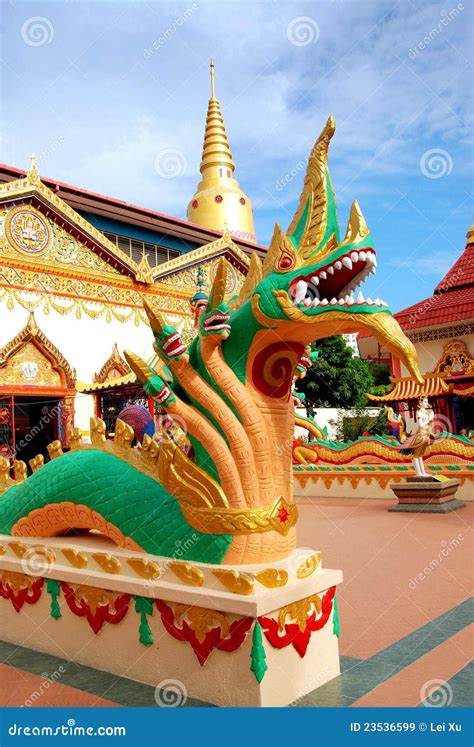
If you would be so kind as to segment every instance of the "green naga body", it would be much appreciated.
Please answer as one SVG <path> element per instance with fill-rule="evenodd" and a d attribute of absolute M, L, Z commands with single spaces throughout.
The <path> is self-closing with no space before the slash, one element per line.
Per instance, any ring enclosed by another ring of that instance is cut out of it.
<path fill-rule="evenodd" d="M 270 562 L 287 557 L 295 547 L 296 509 L 293 502 L 292 459 L 294 412 L 291 390 L 294 374 L 305 365 L 305 347 L 318 338 L 367 329 L 390 351 L 400 357 L 417 380 L 421 382 L 414 348 L 381 300 L 365 299 L 358 287 L 377 266 L 372 239 L 357 202 L 353 204 L 345 237 L 341 240 L 327 161 L 328 146 L 336 125 L 330 117 L 311 153 L 298 208 L 286 234 L 277 224 L 264 264 L 253 254 L 248 274 L 238 298 L 225 300 L 226 262 L 221 260 L 207 306 L 199 321 L 199 331 L 188 350 L 175 329 L 165 325 L 152 308 L 146 308 L 155 339 L 155 349 L 174 376 L 169 386 L 137 356 L 127 352 L 127 359 L 149 395 L 185 428 L 192 445 L 192 455 L 187 457 L 172 438 L 165 436 L 159 444 L 145 439 L 141 456 L 116 448 L 114 454 L 101 435 L 91 447 L 57 458 L 22 483 L 8 488 L 1 499 L 0 528 L 1 532 L 45 536 L 49 532 L 60 533 L 76 522 L 91 529 L 93 516 L 107 522 L 117 543 L 169 557 L 175 555 L 176 541 L 187 546 L 182 558 L 214 563 L 244 564 Z M 69 503 L 76 507 L 67 511 L 60 506 Z"/>

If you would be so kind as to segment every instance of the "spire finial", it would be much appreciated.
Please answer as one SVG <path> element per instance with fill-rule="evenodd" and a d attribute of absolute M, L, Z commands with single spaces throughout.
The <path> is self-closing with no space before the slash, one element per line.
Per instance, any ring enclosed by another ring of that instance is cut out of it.
<path fill-rule="evenodd" d="M 212 58 L 210 61 L 210 69 L 211 89 L 211 98 L 214 99 L 215 97 L 215 88 L 214 67 L 214 63 Z"/>
<path fill-rule="evenodd" d="M 33 152 L 30 157 L 30 168 L 27 175 L 31 182 L 36 182 L 40 180 L 40 178 L 38 170 L 36 156 Z"/>

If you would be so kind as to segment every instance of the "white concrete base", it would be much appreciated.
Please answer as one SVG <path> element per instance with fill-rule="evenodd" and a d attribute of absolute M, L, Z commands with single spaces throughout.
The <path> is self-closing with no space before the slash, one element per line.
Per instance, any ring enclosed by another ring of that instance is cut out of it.
<path fill-rule="evenodd" d="M 94 634 L 86 619 L 75 615 L 69 608 L 62 592 L 58 598 L 62 615 L 57 621 L 50 614 L 51 597 L 44 586 L 39 600 L 33 605 L 26 604 L 18 614 L 9 599 L 0 598 L 0 637 L 7 641 L 158 687 L 156 697 L 158 706 L 167 697 L 181 699 L 187 697 L 222 706 L 286 706 L 340 674 L 338 640 L 333 631 L 333 609 L 323 628 L 312 633 L 305 655 L 301 657 L 291 644 L 281 649 L 273 647 L 262 632 L 267 669 L 260 684 L 251 670 L 251 659 L 253 623 L 242 645 L 234 652 L 221 651 L 215 647 L 202 667 L 189 642 L 176 639 L 165 629 L 158 608 L 147 618 L 154 641 L 148 648 L 139 642 L 140 615 L 135 612 L 133 597 L 125 618 L 118 623 L 104 623 L 98 634 Z M 325 592 L 342 581 L 341 571 L 319 568 L 306 578 L 290 577 L 285 587 L 270 589 L 256 583 L 252 594 L 243 595 L 212 588 L 205 582 L 202 587 L 180 586 L 163 577 L 147 584 L 131 578 L 123 562 L 123 573 L 104 575 L 91 568 L 85 574 L 85 569 L 65 568 L 59 561 L 59 543 L 64 544 L 64 538 L 47 539 L 48 547 L 55 546 L 57 561 L 42 577 L 64 581 L 73 586 L 84 585 L 162 600 L 170 607 L 177 603 L 221 612 L 230 626 L 236 618 L 265 616 L 278 619 L 278 610 L 315 594 L 322 598 Z M 3 536 L 0 540 L 6 551 L 0 558 L 0 572 L 31 574 L 24 558 L 16 558 L 10 543 L 20 539 Z M 133 554 L 116 548 L 114 557 Z M 296 621 L 291 609 L 285 618 L 288 623 Z M 20 538 L 28 546 L 36 541 L 31 538 Z M 89 554 L 93 549 L 82 544 L 82 549 Z M 163 696 L 162 689 L 169 689 L 169 696 Z M 218 566 L 207 566 L 209 572 Z"/>

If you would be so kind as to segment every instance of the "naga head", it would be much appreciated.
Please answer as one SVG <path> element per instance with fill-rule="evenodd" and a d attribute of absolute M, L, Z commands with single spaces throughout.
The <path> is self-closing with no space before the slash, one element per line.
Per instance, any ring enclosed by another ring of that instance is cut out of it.
<path fill-rule="evenodd" d="M 415 348 L 402 331 L 385 302 L 379 299 L 364 298 L 363 292 L 359 288 L 370 274 L 376 274 L 377 260 L 370 232 L 357 202 L 352 203 L 346 234 L 341 241 L 334 194 L 328 168 L 328 147 L 335 130 L 335 119 L 330 116 L 311 152 L 298 208 L 286 233 L 276 224 L 271 243 L 263 264 L 262 278 L 253 291 L 251 301 L 254 314 L 263 326 L 275 329 L 282 339 L 306 344 L 322 337 L 338 334 L 368 330 L 389 350 L 401 359 L 418 381 L 422 382 L 417 362 Z"/>

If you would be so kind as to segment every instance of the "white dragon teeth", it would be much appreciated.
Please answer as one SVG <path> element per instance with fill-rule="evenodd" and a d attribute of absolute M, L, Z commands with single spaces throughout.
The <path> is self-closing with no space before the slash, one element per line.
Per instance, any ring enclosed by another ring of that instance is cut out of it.
<path fill-rule="evenodd" d="M 378 296 L 374 301 L 375 306 L 376 305 L 379 305 L 380 307 L 381 303 L 381 300 Z"/>
<path fill-rule="evenodd" d="M 342 262 L 339 260 L 337 260 L 334 264 L 335 269 L 337 270 L 341 270 L 342 268 Z"/>
<path fill-rule="evenodd" d="M 361 304 L 364 302 L 364 298 L 362 293 L 360 290 L 356 298 L 356 302 L 357 304 Z"/>
<path fill-rule="evenodd" d="M 330 302 L 330 305 L 337 305 L 337 303 L 338 303 L 336 298 L 334 297 L 333 297 Z"/>
<path fill-rule="evenodd" d="M 365 262 L 367 257 L 367 255 L 365 251 L 360 251 L 359 254 L 359 260 Z"/>
<path fill-rule="evenodd" d="M 319 275 L 321 277 L 319 278 L 323 280 L 327 279 L 327 275 L 325 271 L 323 271 L 325 270 L 321 271 Z"/>
<path fill-rule="evenodd" d="M 319 283 L 319 279 L 317 275 L 316 275 L 311 278 L 311 281 L 316 287 Z"/>
<path fill-rule="evenodd" d="M 358 262 L 359 258 L 359 256 L 358 252 L 354 251 L 349 255 L 353 263 Z"/>
<path fill-rule="evenodd" d="M 366 304 L 370 305 L 374 305 L 372 304 L 374 303 L 370 297 L 366 299 Z"/>
<path fill-rule="evenodd" d="M 317 298 L 315 298 L 312 303 L 312 307 L 317 307 L 319 304 L 319 299 Z"/>
<path fill-rule="evenodd" d="M 339 298 L 338 303 L 340 305 L 344 305 L 345 301 L 345 299 L 343 298 Z"/>
<path fill-rule="evenodd" d="M 308 283 L 303 280 L 299 280 L 296 285 L 295 294 L 294 300 L 296 304 L 300 303 L 304 299 L 308 287 Z"/>
<path fill-rule="evenodd" d="M 327 272 L 331 275 L 334 275 L 334 267 L 332 265 L 327 268 Z"/>
<path fill-rule="evenodd" d="M 345 301 L 348 306 L 353 305 L 354 301 L 354 298 L 351 296 L 346 296 Z"/>
<path fill-rule="evenodd" d="M 321 302 L 321 306 L 325 306 L 329 304 L 328 303 L 327 299 L 323 298 Z"/>
<path fill-rule="evenodd" d="M 353 264 L 352 266 L 352 262 L 350 258 L 346 256 L 347 257 L 343 257 L 342 262 L 343 266 L 350 270 L 352 270 Z"/>
<path fill-rule="evenodd" d="M 312 303 L 310 298 L 309 297 L 305 297 L 303 301 L 304 306 L 309 307 L 310 307 Z"/>

